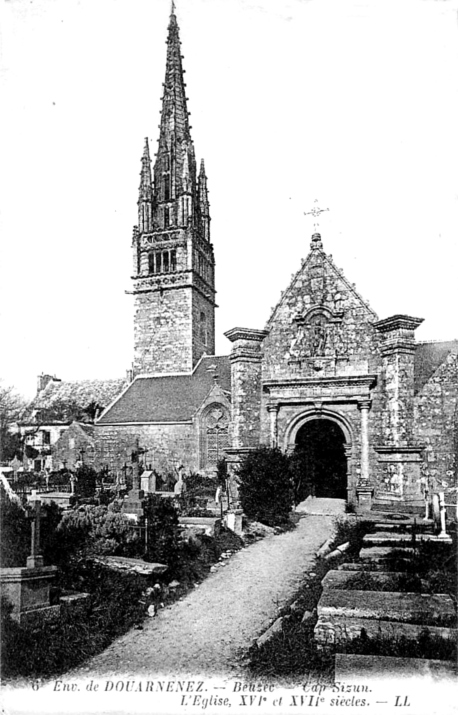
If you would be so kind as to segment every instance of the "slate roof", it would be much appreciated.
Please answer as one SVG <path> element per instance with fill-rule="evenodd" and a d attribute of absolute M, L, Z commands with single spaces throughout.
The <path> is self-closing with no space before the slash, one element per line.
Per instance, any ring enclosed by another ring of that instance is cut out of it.
<path fill-rule="evenodd" d="M 172 422 L 190 421 L 205 399 L 215 383 L 230 395 L 231 383 L 230 362 L 228 356 L 204 356 L 199 362 L 192 374 L 163 375 L 148 377 L 138 377 L 110 408 L 97 420 L 97 424 L 125 423 Z"/>
<path fill-rule="evenodd" d="M 63 381 L 53 379 L 39 392 L 27 407 L 21 418 L 21 423 L 32 421 L 34 413 L 39 410 L 51 409 L 54 403 L 65 402 L 74 403 L 81 408 L 85 408 L 93 401 L 106 408 L 127 385 L 126 378 L 121 379 L 101 380 Z"/>
<path fill-rule="evenodd" d="M 418 343 L 415 354 L 414 365 L 414 390 L 416 395 L 421 390 L 437 369 L 445 360 L 450 353 L 458 353 L 458 339 L 453 341 L 437 342 L 430 342 Z"/>

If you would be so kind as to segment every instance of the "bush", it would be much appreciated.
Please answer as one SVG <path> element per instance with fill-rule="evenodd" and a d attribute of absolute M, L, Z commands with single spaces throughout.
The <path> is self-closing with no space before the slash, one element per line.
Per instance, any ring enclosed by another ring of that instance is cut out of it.
<path fill-rule="evenodd" d="M 147 531 L 147 547 L 144 555 L 145 561 L 166 563 L 172 572 L 176 569 L 179 558 L 179 516 L 172 499 L 159 496 L 155 494 L 149 494 L 144 505 L 145 524 Z"/>
<path fill-rule="evenodd" d="M 2 485 L 0 491 L 0 516 L 1 530 L 0 551 L 0 566 L 4 568 L 26 566 L 26 558 L 30 555 L 31 543 L 31 519 L 27 519 L 27 510 L 8 497 Z M 54 553 L 62 548 L 56 529 L 61 519 L 62 510 L 54 503 L 41 505 L 42 515 L 40 525 L 40 551 L 44 558 L 45 565 L 50 565 L 55 563 Z"/>
<path fill-rule="evenodd" d="M 138 551 L 142 549 L 139 538 L 129 519 L 121 513 L 104 505 L 84 505 L 65 512 L 58 527 L 58 531 L 61 541 L 56 550 L 58 554 L 66 558 L 77 555 L 108 554 L 128 556 L 139 555 Z"/>
<path fill-rule="evenodd" d="M 239 495 L 242 508 L 248 518 L 256 520 L 271 526 L 279 525 L 286 522 L 293 505 L 294 496 L 289 467 L 288 457 L 277 448 L 260 447 L 248 453 L 242 462 L 237 473 L 239 488 Z"/>
<path fill-rule="evenodd" d="M 99 565 L 87 563 L 78 565 L 78 585 L 81 591 L 89 592 L 92 597 L 87 617 L 81 618 L 80 614 L 67 613 L 52 627 L 45 625 L 41 628 L 32 631 L 24 628 L 11 618 L 11 605 L 2 597 L 1 612 L 2 650 L 2 676 L 39 676 L 57 674 L 66 671 L 107 647 L 112 641 L 142 619 L 145 609 L 145 603 L 143 598 L 144 584 L 142 577 L 129 574 L 113 573 Z"/>
<path fill-rule="evenodd" d="M 79 497 L 90 497 L 95 494 L 98 474 L 96 470 L 87 465 L 83 465 L 76 470 L 76 492 Z"/>

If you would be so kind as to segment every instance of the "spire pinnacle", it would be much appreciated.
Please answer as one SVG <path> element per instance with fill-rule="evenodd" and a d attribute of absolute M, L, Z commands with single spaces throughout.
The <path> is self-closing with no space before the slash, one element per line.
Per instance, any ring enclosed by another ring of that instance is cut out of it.
<path fill-rule="evenodd" d="M 175 1 L 173 0 L 171 0 L 171 6 L 170 15 L 175 15 Z"/>
<path fill-rule="evenodd" d="M 140 174 L 139 201 L 149 201 L 152 197 L 152 186 L 151 163 L 148 138 L 145 138 L 144 148 L 141 163 L 142 161 L 142 166 Z"/>

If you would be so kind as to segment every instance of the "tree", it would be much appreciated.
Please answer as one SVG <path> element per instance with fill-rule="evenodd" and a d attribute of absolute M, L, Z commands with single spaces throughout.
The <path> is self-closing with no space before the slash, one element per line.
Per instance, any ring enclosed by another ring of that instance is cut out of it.
<path fill-rule="evenodd" d="M 270 448 L 262 446 L 248 453 L 244 458 L 238 470 L 239 495 L 242 507 L 247 517 L 272 526 L 286 522 L 292 507 L 294 498 L 288 457 L 277 448 Z"/>
<path fill-rule="evenodd" d="M 21 413 L 25 407 L 25 402 L 12 386 L 5 385 L 0 382 L 0 462 L 12 460 L 20 447 L 20 441 L 10 431 L 11 425 L 19 419 Z"/>

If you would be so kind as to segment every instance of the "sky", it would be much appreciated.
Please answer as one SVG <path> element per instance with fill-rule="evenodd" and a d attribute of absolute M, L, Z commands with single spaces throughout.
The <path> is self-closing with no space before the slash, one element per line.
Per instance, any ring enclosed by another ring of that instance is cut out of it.
<path fill-rule="evenodd" d="M 314 224 L 309 212 L 316 198 L 325 212 L 319 221 L 324 247 L 381 319 L 400 312 L 424 319 L 417 340 L 457 339 L 458 167 L 458 83 L 457 0 L 176 0 L 196 159 L 205 158 L 210 196 L 217 291 L 216 354 L 229 354 L 231 345 L 223 333 L 233 327 L 263 328 L 275 304 L 308 253 Z M 145 136 L 149 137 L 152 154 L 156 151 L 170 0 L 5 0 L 0 7 L 0 89 L 3 107 L 0 118 L 0 336 L 0 377 L 28 398 L 34 396 L 37 375 L 43 371 L 65 380 L 123 377 L 133 358 L 133 298 L 131 294 L 131 235 L 136 220 L 140 162 Z"/>

